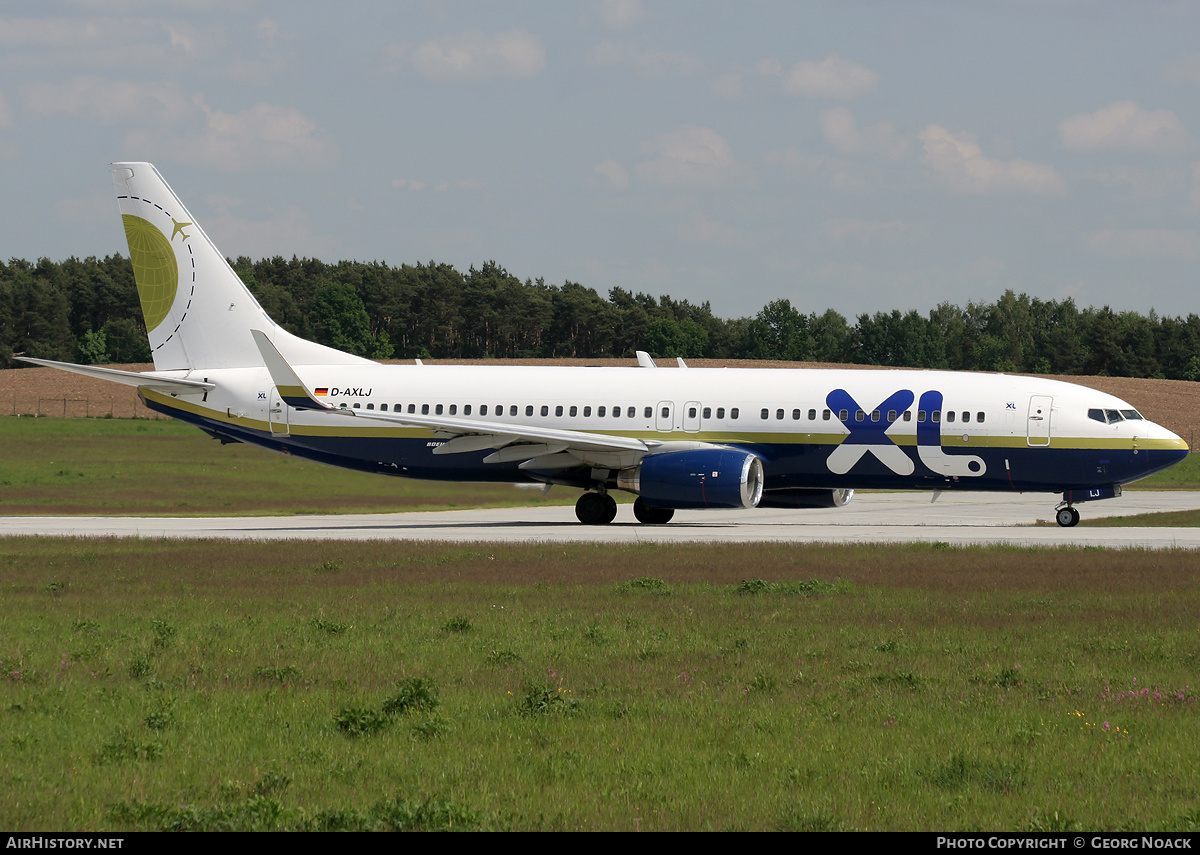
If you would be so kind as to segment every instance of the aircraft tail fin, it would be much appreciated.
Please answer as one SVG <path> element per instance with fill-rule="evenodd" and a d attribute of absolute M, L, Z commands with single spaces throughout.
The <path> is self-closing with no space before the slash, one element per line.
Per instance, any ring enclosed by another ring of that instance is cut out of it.
<path fill-rule="evenodd" d="M 250 367 L 262 367 L 263 361 L 250 330 L 265 330 L 267 335 L 293 364 L 338 364 L 371 362 L 294 336 L 275 324 L 260 306 L 225 259 L 151 163 L 113 163 L 111 168 L 156 371 Z"/>

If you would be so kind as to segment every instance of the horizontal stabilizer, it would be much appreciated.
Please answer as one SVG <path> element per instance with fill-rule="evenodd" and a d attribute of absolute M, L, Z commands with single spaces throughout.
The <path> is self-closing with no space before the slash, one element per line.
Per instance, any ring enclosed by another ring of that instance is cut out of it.
<path fill-rule="evenodd" d="M 166 393 L 179 393 L 183 392 L 200 393 L 215 388 L 214 384 L 208 382 L 167 376 L 156 372 L 135 372 L 75 364 L 28 357 L 14 357 L 21 361 L 36 365 L 58 369 L 94 378 L 130 386 L 147 388 Z"/>
<path fill-rule="evenodd" d="M 251 333 L 264 362 L 282 400 L 288 405 L 296 409 L 325 410 L 332 409 L 329 405 L 319 402 L 309 391 L 292 368 L 279 352 L 269 337 L 262 330 L 252 329 Z"/>

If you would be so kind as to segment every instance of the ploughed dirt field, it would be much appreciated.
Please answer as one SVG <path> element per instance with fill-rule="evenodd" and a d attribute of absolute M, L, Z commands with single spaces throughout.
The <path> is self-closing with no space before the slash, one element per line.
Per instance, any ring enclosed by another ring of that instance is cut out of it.
<path fill-rule="evenodd" d="M 51 369 L 32 368 L 0 370 L 0 415 L 36 415 L 56 417 L 157 417 L 140 403 L 133 388 Z M 1171 429 L 1195 448 L 1195 439 L 1200 428 L 1200 383 L 1186 381 L 1108 377 L 1050 376 L 1056 379 L 1097 389 L 1114 395 L 1132 404 L 1147 418 Z M 427 365 L 448 364 L 606 366 L 634 366 L 635 360 L 544 359 L 520 360 L 426 360 Z M 690 367 L 837 368 L 868 370 L 888 370 L 869 366 L 771 361 L 688 359 Z M 103 366 L 134 371 L 152 370 L 152 364 Z M 663 359 L 658 362 L 664 369 L 674 369 L 675 359 Z"/>

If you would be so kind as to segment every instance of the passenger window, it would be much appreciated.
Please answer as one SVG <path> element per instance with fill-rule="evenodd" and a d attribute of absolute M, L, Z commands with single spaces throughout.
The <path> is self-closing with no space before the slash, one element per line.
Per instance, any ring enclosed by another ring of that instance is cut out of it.
<path fill-rule="evenodd" d="M 717 409 L 717 419 L 725 419 L 725 408 L 722 407 Z"/>
<path fill-rule="evenodd" d="M 670 414 L 670 408 L 665 406 L 661 408 L 661 418 L 668 418 Z"/>
<path fill-rule="evenodd" d="M 518 405 L 510 405 L 509 414 L 512 418 L 518 415 Z"/>
<path fill-rule="evenodd" d="M 385 403 L 380 405 L 380 409 L 385 412 L 388 411 L 388 404 Z"/>
<path fill-rule="evenodd" d="M 629 406 L 627 410 L 627 418 L 634 418 L 636 414 L 636 408 L 633 406 Z"/>
<path fill-rule="evenodd" d="M 954 423 L 956 415 L 954 411 L 947 411 L 946 416 L 946 420 L 950 423 Z"/>
<path fill-rule="evenodd" d="M 849 415 L 848 410 L 842 408 L 839 412 L 839 420 L 843 422 L 847 422 Z"/>
<path fill-rule="evenodd" d="M 697 417 L 697 408 L 691 406 L 688 410 L 688 418 L 693 419 Z"/>
<path fill-rule="evenodd" d="M 880 410 L 873 410 L 871 414 L 871 422 L 878 422 L 880 419 Z"/>
<path fill-rule="evenodd" d="M 526 417 L 530 417 L 533 415 L 534 409 L 532 405 L 526 405 L 525 412 Z"/>
<path fill-rule="evenodd" d="M 410 414 L 414 414 L 415 412 L 415 405 L 413 404 L 409 404 L 407 408 L 407 412 Z"/>
<path fill-rule="evenodd" d="M 976 417 L 976 423 L 983 423 L 985 419 L 985 412 L 977 412 Z"/>
<path fill-rule="evenodd" d="M 800 420 L 801 416 L 801 409 L 793 409 L 792 414 L 792 420 Z"/>
<path fill-rule="evenodd" d="M 488 405 L 480 405 L 480 415 L 485 417 L 488 413 Z"/>
<path fill-rule="evenodd" d="M 443 412 L 443 405 L 441 404 L 437 404 L 435 410 L 435 414 L 440 416 Z"/>
<path fill-rule="evenodd" d="M 464 415 L 469 416 L 472 414 L 472 405 L 464 405 L 464 409 L 463 411 Z"/>
<path fill-rule="evenodd" d="M 621 414 L 621 406 L 613 406 L 612 409 L 612 418 L 620 418 Z"/>
<path fill-rule="evenodd" d="M 374 410 L 374 404 L 372 403 L 368 403 L 366 409 L 370 410 Z"/>
<path fill-rule="evenodd" d="M 560 417 L 564 414 L 564 409 L 562 405 L 557 405 L 555 411 L 556 417 Z"/>
<path fill-rule="evenodd" d="M 893 410 L 889 410 L 887 416 L 887 422 L 891 423 L 896 421 L 898 416 L 897 411 Z"/>
<path fill-rule="evenodd" d="M 935 423 L 940 422 L 941 418 L 941 411 L 932 411 L 930 415 L 931 421 Z"/>
<path fill-rule="evenodd" d="M 653 412 L 652 407 L 646 406 L 644 409 L 644 418 L 649 419 L 653 417 Z"/>
<path fill-rule="evenodd" d="M 776 409 L 776 420 L 780 420 L 784 418 L 784 409 Z"/>
<path fill-rule="evenodd" d="M 356 409 L 360 408 L 360 403 L 356 402 L 351 406 Z"/>
<path fill-rule="evenodd" d="M 704 407 L 703 410 L 703 419 L 707 419 L 711 418 L 711 412 L 712 412 L 710 407 Z"/>
<path fill-rule="evenodd" d="M 591 417 L 592 408 L 589 406 L 585 406 L 583 412 L 584 417 Z"/>
<path fill-rule="evenodd" d="M 767 408 L 763 408 L 760 413 L 761 419 L 765 420 L 769 418 L 769 411 Z"/>
<path fill-rule="evenodd" d="M 865 418 L 865 412 L 862 410 L 856 410 L 855 419 L 856 422 L 863 422 Z"/>
<path fill-rule="evenodd" d="M 816 420 L 816 410 L 811 408 L 808 412 L 808 420 L 813 421 L 811 420 Z"/>
<path fill-rule="evenodd" d="M 457 405 L 452 403 L 449 407 L 449 415 L 457 415 Z"/>
<path fill-rule="evenodd" d="M 605 406 L 599 406 L 597 409 L 597 416 L 602 418 L 605 417 L 607 410 Z"/>
<path fill-rule="evenodd" d="M 831 411 L 828 409 L 824 409 L 822 415 L 822 420 L 828 421 L 831 417 Z"/>
<path fill-rule="evenodd" d="M 730 413 L 730 418 L 735 420 L 739 418 L 739 408 L 731 408 Z"/>
<path fill-rule="evenodd" d="M 540 409 L 540 414 L 544 417 L 549 415 L 549 409 L 547 405 L 542 405 Z"/>
<path fill-rule="evenodd" d="M 912 411 L 908 411 L 906 410 L 903 414 L 903 421 L 910 422 L 912 418 Z"/>
<path fill-rule="evenodd" d="M 421 412 L 424 416 L 429 414 L 429 404 L 423 404 L 422 407 Z"/>
<path fill-rule="evenodd" d="M 917 419 L 918 423 L 924 423 L 926 420 L 926 411 L 919 410 L 917 414 Z"/>
<path fill-rule="evenodd" d="M 962 420 L 965 424 L 970 422 L 970 412 L 965 410 L 962 414 Z"/>
<path fill-rule="evenodd" d="M 569 416 L 573 418 L 577 416 L 578 411 L 578 407 L 573 405 L 569 409 Z"/>

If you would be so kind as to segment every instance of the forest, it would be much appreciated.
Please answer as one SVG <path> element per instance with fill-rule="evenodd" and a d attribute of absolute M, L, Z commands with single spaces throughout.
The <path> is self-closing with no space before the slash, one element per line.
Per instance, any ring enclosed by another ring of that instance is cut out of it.
<path fill-rule="evenodd" d="M 833 310 L 793 306 L 789 299 L 774 300 L 751 317 L 725 319 L 715 316 L 708 305 L 614 288 L 604 298 L 591 288 L 569 281 L 557 287 L 538 279 L 521 281 L 493 261 L 462 273 L 446 263 L 406 265 L 276 257 L 254 261 L 242 256 L 230 263 L 267 312 L 282 326 L 301 336 L 369 358 L 617 358 L 645 349 L 656 357 L 702 357 L 849 363 L 884 366 L 1200 380 L 1200 316 L 1167 317 L 1076 306 L 1072 300 L 1045 300 L 1007 291 L 993 303 L 940 304 L 925 313 L 884 309 L 849 320 Z M 90 364 L 148 362 L 150 357 L 130 261 L 118 254 L 102 258 L 0 262 L 0 364 L 18 368 L 13 354 Z"/>

